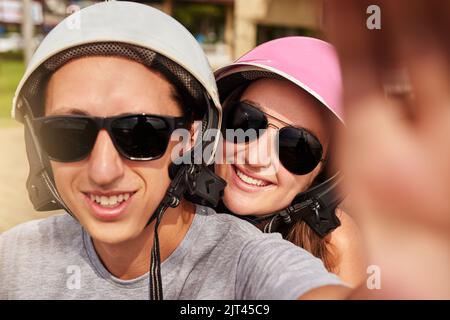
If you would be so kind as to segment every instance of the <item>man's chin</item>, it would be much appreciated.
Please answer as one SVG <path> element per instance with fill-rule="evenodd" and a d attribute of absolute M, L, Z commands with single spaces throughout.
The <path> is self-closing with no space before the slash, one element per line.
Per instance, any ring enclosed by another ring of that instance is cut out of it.
<path fill-rule="evenodd" d="M 126 223 L 121 222 L 107 223 L 102 222 L 98 223 L 92 223 L 88 224 L 85 228 L 93 240 L 106 244 L 113 245 L 117 245 L 122 244 L 137 238 L 143 231 L 143 228 L 141 227 L 127 225 Z"/>

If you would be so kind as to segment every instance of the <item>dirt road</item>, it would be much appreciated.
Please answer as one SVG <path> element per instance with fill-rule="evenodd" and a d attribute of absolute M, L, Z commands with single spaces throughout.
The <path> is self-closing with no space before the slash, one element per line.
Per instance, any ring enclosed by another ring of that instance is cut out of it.
<path fill-rule="evenodd" d="M 53 213 L 38 213 L 34 211 L 27 194 L 25 184 L 28 172 L 28 166 L 23 137 L 23 127 L 19 125 L 12 125 L 0 128 L 0 143 L 1 147 L 0 166 L 0 233 L 22 222 L 32 219 L 39 219 Z"/>

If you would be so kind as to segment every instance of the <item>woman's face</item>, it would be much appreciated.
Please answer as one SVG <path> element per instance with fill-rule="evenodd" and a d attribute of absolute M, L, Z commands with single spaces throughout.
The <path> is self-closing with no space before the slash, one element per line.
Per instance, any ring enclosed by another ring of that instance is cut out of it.
<path fill-rule="evenodd" d="M 322 168 L 322 161 L 317 165 L 313 171 L 305 175 L 296 175 L 290 172 L 281 165 L 273 146 L 277 131 L 274 126 L 279 128 L 284 127 L 287 123 L 295 127 L 305 128 L 319 139 L 326 154 L 329 139 L 326 119 L 327 111 L 316 102 L 313 97 L 288 81 L 272 79 L 261 79 L 252 83 L 241 96 L 240 100 L 252 104 L 273 117 L 268 117 L 269 123 L 272 124 L 260 138 L 247 144 L 239 144 L 235 145 L 229 142 L 224 142 L 224 153 L 233 154 L 233 165 L 228 161 L 223 161 L 224 164 L 217 165 L 217 172 L 227 183 L 223 200 L 228 209 L 237 214 L 244 215 L 264 215 L 287 207 L 296 195 L 309 187 Z M 274 117 L 282 121 L 277 121 Z"/>

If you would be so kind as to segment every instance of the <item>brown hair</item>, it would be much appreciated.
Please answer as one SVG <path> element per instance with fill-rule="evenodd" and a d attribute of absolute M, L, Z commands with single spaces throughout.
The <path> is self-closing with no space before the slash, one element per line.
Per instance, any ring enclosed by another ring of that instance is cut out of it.
<path fill-rule="evenodd" d="M 322 260 L 327 270 L 334 273 L 338 272 L 338 260 L 339 258 L 334 246 L 331 242 L 331 233 L 322 238 L 302 219 L 298 220 L 291 225 L 287 225 L 281 231 L 283 238 L 308 251 L 316 257 Z M 315 178 L 312 184 L 308 189 L 318 185 L 326 180 L 332 175 L 329 173 L 335 171 L 331 167 L 329 160 L 332 156 L 334 143 L 330 140 L 330 146 L 327 153 L 326 159 L 322 168 L 318 175 Z"/>
<path fill-rule="evenodd" d="M 291 224 L 283 224 L 273 232 L 280 232 L 283 238 L 300 247 L 306 250 L 316 257 L 322 260 L 325 266 L 328 271 L 334 273 L 338 272 L 338 257 L 333 244 L 331 242 L 330 234 L 322 238 L 303 220 L 298 220 Z M 257 227 L 262 230 L 270 222 L 266 220 L 260 223 Z"/>
<path fill-rule="evenodd" d="M 302 218 L 290 224 L 285 224 L 276 231 L 282 234 L 283 238 L 304 249 L 323 261 L 326 268 L 329 272 L 335 273 L 339 272 L 338 268 L 339 256 L 334 245 L 331 242 L 331 233 L 321 238 Z M 325 181 L 330 177 L 334 175 L 333 173 L 336 169 L 330 164 L 329 159 L 333 159 L 334 149 L 333 151 L 335 145 L 333 137 L 330 137 L 330 142 L 326 157 L 321 170 L 312 183 L 307 189 L 314 187 Z"/>
<path fill-rule="evenodd" d="M 318 235 L 307 225 L 305 221 L 302 220 L 295 222 L 287 231 L 282 237 L 296 245 L 305 249 L 318 258 L 320 258 L 329 272 L 337 272 L 337 258 L 333 249 L 333 246 L 330 242 L 330 237 L 328 234 L 326 237 L 322 238 Z"/>

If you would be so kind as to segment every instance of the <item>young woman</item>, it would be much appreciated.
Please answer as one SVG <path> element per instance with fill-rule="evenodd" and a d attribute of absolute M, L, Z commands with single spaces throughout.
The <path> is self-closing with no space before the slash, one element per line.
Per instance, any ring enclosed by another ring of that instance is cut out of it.
<path fill-rule="evenodd" d="M 355 286 L 364 279 L 364 256 L 357 226 L 351 217 L 338 207 L 343 198 L 337 190 L 340 178 L 330 165 L 333 145 L 332 138 L 343 124 L 341 108 L 341 79 L 337 57 L 332 46 L 320 40 L 306 37 L 287 37 L 262 44 L 242 57 L 237 62 L 216 71 L 216 79 L 224 109 L 223 126 L 225 162 L 217 165 L 217 172 L 227 183 L 223 199 L 224 210 L 247 219 L 269 232 L 280 232 L 284 238 L 304 248 L 323 261 L 328 270 L 337 274 L 350 285 Z M 239 129 L 249 135 L 237 138 Z"/>

